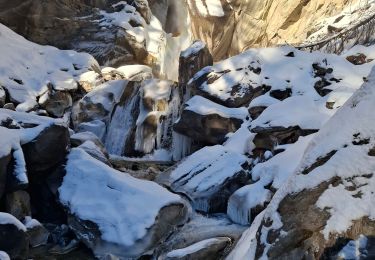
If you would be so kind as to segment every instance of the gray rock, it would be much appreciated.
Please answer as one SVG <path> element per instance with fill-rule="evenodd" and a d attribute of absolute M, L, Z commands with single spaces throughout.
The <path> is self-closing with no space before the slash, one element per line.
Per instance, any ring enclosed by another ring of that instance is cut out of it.
<path fill-rule="evenodd" d="M 4 104 L 3 108 L 6 109 L 15 111 L 15 105 L 12 103 L 7 103 L 5 104 Z"/>

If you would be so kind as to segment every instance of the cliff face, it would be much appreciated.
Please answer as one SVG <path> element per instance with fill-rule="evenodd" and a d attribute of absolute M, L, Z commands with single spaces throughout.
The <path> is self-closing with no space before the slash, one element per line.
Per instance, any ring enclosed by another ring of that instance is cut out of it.
<path fill-rule="evenodd" d="M 312 33 L 322 28 L 319 22 L 326 18 L 335 16 L 347 9 L 353 8 L 349 12 L 359 8 L 359 4 L 363 8 L 365 4 L 355 0 L 318 0 L 314 1 L 308 0 L 289 1 L 285 0 L 254 0 L 250 1 L 236 0 L 229 1 L 219 0 L 188 0 L 192 23 L 192 29 L 195 37 L 201 39 L 207 43 L 216 60 L 235 55 L 251 47 L 263 47 L 288 43 L 292 44 L 304 42 Z M 221 8 L 223 11 L 216 11 Z"/>

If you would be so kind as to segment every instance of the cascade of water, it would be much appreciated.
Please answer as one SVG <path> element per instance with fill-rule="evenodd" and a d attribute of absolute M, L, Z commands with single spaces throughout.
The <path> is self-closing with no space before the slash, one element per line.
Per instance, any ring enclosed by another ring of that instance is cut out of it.
<path fill-rule="evenodd" d="M 134 125 L 137 117 L 135 111 L 139 102 L 138 88 L 133 88 L 130 96 L 126 97 L 115 107 L 110 121 L 107 128 L 107 134 L 105 138 L 105 145 L 109 153 L 120 156 L 124 154 L 126 145 L 129 138 L 133 130 Z M 132 85 L 128 85 L 127 88 L 134 86 Z M 126 90 L 123 95 L 127 92 Z"/>

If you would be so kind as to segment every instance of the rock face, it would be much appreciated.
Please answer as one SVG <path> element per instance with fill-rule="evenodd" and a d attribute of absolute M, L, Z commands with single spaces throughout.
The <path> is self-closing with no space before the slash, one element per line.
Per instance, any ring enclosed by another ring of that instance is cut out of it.
<path fill-rule="evenodd" d="M 215 60 L 217 61 L 227 57 L 235 55 L 251 47 L 261 47 L 289 43 L 300 43 L 306 40 L 309 35 L 320 29 L 317 24 L 325 18 L 337 15 L 347 7 L 347 1 L 343 0 L 327 1 L 329 0 L 309 1 L 301 0 L 287 2 L 280 0 L 265 1 L 261 0 L 251 1 L 245 1 L 239 0 L 227 2 L 216 0 L 214 1 L 202 0 L 196 1 L 188 1 L 190 13 L 192 21 L 192 29 L 195 37 L 206 42 Z M 355 1 L 352 3 L 354 7 L 359 1 Z M 247 38 L 242 36 L 247 34 Z"/>

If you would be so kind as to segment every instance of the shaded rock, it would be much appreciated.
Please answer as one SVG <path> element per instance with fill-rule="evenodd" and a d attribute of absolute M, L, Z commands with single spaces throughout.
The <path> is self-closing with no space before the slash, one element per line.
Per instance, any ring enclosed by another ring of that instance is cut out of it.
<path fill-rule="evenodd" d="M 64 161 L 67 151 L 70 145 L 69 137 L 69 133 L 68 129 L 64 126 L 55 124 L 43 130 L 35 139 L 28 143 L 23 145 L 22 148 L 24 152 L 26 163 L 27 168 L 29 173 L 31 174 L 48 170 L 58 165 Z"/>
<path fill-rule="evenodd" d="M 234 132 L 239 129 L 248 112 L 245 108 L 233 108 L 229 109 L 223 106 L 219 105 L 199 96 L 195 96 L 187 102 L 185 107 L 182 112 L 180 119 L 174 124 L 174 130 L 179 133 L 189 137 L 204 144 L 222 144 L 226 139 L 226 135 L 231 132 Z"/>
<path fill-rule="evenodd" d="M 170 260 L 175 260 L 179 259 L 183 260 L 196 259 L 202 259 L 213 260 L 218 259 L 223 256 L 225 249 L 232 244 L 231 239 L 227 237 L 217 237 L 211 238 L 206 240 L 200 241 L 185 248 L 177 249 L 172 251 L 167 254 L 165 259 Z"/>
<path fill-rule="evenodd" d="M 11 160 L 12 156 L 11 155 L 7 155 L 0 158 L 0 198 L 2 197 L 5 191 L 6 186 L 6 182 L 8 173 L 8 166 Z"/>
<path fill-rule="evenodd" d="M 26 191 L 19 190 L 11 193 L 6 194 L 6 211 L 21 221 L 27 216 L 30 216 L 31 214 L 30 196 L 29 195 Z"/>
<path fill-rule="evenodd" d="M 178 80 L 182 93 L 183 97 L 187 91 L 186 86 L 190 79 L 200 70 L 207 66 L 213 66 L 213 59 L 205 43 L 199 41 L 195 41 L 191 46 L 182 52 L 181 52 L 179 60 L 179 80 Z"/>
<path fill-rule="evenodd" d="M 29 239 L 27 235 L 25 226 L 18 220 L 10 214 L 0 212 L 0 250 L 5 252 L 9 255 L 11 259 L 27 259 L 29 247 Z"/>
<path fill-rule="evenodd" d="M 289 88 L 284 89 L 286 90 L 274 90 L 270 91 L 270 96 L 281 101 L 284 100 L 292 95 L 292 90 Z"/>
<path fill-rule="evenodd" d="M 223 146 L 217 145 L 210 147 L 206 147 L 194 153 L 181 163 L 176 169 L 171 172 L 167 183 L 174 192 L 184 194 L 190 199 L 195 210 L 207 213 L 226 212 L 227 206 L 227 202 L 230 196 L 235 191 L 248 183 L 250 177 L 245 169 L 247 165 L 247 159 L 245 156 L 226 150 Z"/>
<path fill-rule="evenodd" d="M 300 136 L 305 136 L 316 132 L 319 130 L 309 129 L 302 129 L 298 126 L 288 127 L 289 128 L 281 127 L 256 127 L 251 129 L 251 132 L 256 133 L 253 141 L 258 151 L 262 150 L 263 152 L 268 150 L 269 151 L 274 151 L 275 146 L 278 145 L 295 143 Z"/>
<path fill-rule="evenodd" d="M 254 120 L 260 116 L 263 111 L 268 107 L 265 106 L 257 106 L 249 108 L 249 113 L 252 119 Z"/>

